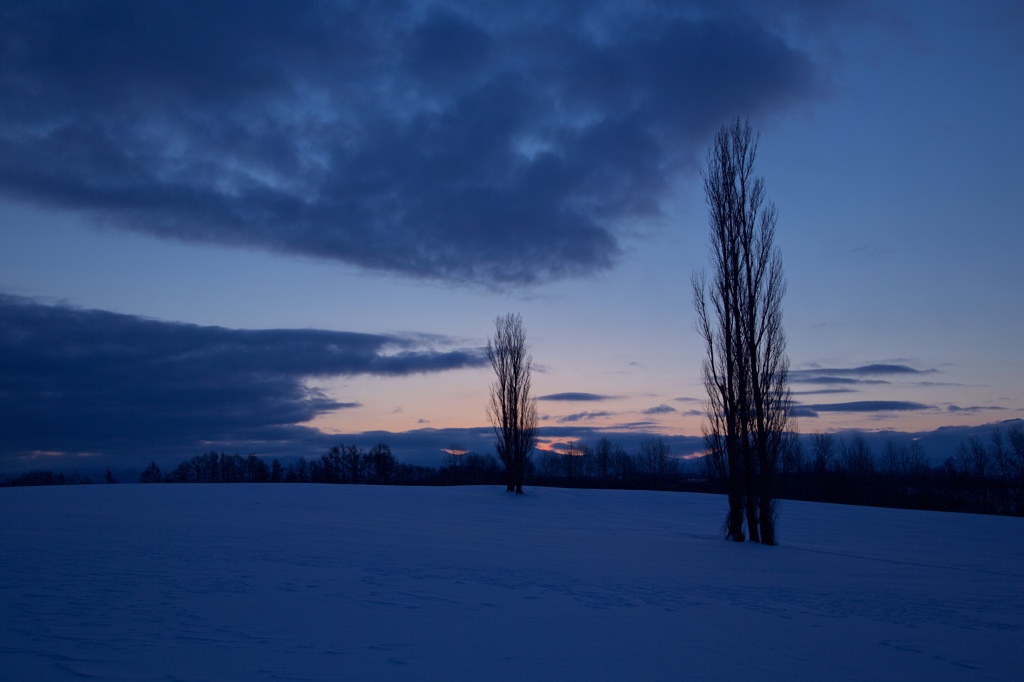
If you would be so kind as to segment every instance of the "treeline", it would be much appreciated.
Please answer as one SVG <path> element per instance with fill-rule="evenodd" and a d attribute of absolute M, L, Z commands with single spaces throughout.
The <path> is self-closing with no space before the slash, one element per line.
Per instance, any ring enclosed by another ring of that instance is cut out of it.
<path fill-rule="evenodd" d="M 807 449 L 798 441 L 785 453 L 780 463 L 780 498 L 890 507 L 1024 516 L 1024 428 L 1015 424 L 1005 434 L 997 428 L 987 441 L 976 436 L 959 444 L 953 454 L 937 466 L 929 465 L 924 448 L 916 441 L 908 443 L 887 442 L 880 452 L 874 452 L 862 436 L 856 435 L 845 441 L 831 434 L 816 433 L 807 437 Z"/>
<path fill-rule="evenodd" d="M 1024 426 L 1017 424 L 1004 431 L 996 429 L 988 439 L 973 437 L 959 444 L 953 455 L 937 466 L 932 466 L 919 442 L 887 442 L 879 452 L 873 451 L 864 437 L 857 434 L 845 440 L 833 434 L 817 433 L 790 441 L 779 462 L 779 497 L 785 499 L 906 508 L 1024 516 Z M 285 465 L 277 459 L 209 452 L 184 461 L 165 474 L 154 461 L 140 474 L 142 483 L 323 483 L 417 485 L 456 485 L 503 484 L 504 472 L 497 458 L 453 448 L 438 469 L 400 463 L 383 442 L 366 451 L 352 445 L 333 447 L 318 458 L 301 457 Z M 526 484 L 545 486 L 666 490 L 724 493 L 727 485 L 708 456 L 689 464 L 673 456 L 668 445 L 659 437 L 643 442 L 634 453 L 604 437 L 591 446 L 581 442 L 572 443 L 562 451 L 536 451 L 526 468 Z M 0 480 L 0 487 L 44 485 L 88 484 L 94 481 L 79 474 L 37 470 Z M 108 483 L 117 483 L 109 469 L 103 479 Z"/>
<path fill-rule="evenodd" d="M 81 485 L 94 483 L 92 479 L 77 472 L 66 473 L 47 470 L 33 470 L 0 480 L 0 487 L 50 486 L 55 485 Z M 105 483 L 115 483 L 119 482 L 108 468 L 103 479 Z"/>
<path fill-rule="evenodd" d="M 308 459 L 301 457 L 285 465 L 277 457 L 268 462 L 259 456 L 209 452 L 181 462 L 172 470 L 164 473 L 154 461 L 140 474 L 140 483 L 303 483 L 425 485 L 470 485 L 503 483 L 504 477 L 502 466 L 494 456 L 453 449 L 438 469 L 399 463 L 386 444 L 379 444 L 365 452 L 352 445 L 335 446 L 318 458 Z M 531 485 L 666 489 L 681 489 L 684 482 L 693 482 L 696 476 L 682 470 L 678 460 L 672 457 L 669 447 L 660 437 L 643 442 L 636 453 L 628 453 L 620 446 L 603 437 L 593 449 L 583 443 L 572 443 L 564 452 L 538 451 L 526 466 L 526 481 Z"/>
<path fill-rule="evenodd" d="M 679 459 L 672 456 L 670 448 L 663 439 L 657 437 L 642 442 L 633 454 L 607 438 L 602 438 L 592 447 L 582 442 L 570 443 L 563 451 L 541 451 L 534 456 L 530 482 L 535 485 L 580 487 L 670 490 L 696 490 L 700 488 L 699 476 L 683 466 Z"/>
<path fill-rule="evenodd" d="M 251 454 L 246 457 L 236 454 L 209 452 L 181 462 L 165 475 L 154 461 L 140 474 L 141 483 L 343 483 L 354 484 L 363 483 L 386 484 L 423 482 L 426 473 L 434 470 L 399 463 L 386 444 L 378 444 L 365 453 L 356 446 L 335 446 L 318 458 L 308 460 L 301 457 L 285 466 L 276 457 L 268 463 L 264 458 Z"/>
<path fill-rule="evenodd" d="M 953 456 L 932 467 L 921 443 L 888 441 L 879 453 L 874 451 L 863 436 L 857 434 L 845 440 L 832 434 L 815 433 L 803 438 L 789 438 L 780 458 L 778 474 L 779 498 L 786 499 L 903 508 L 1024 516 L 1024 426 L 1014 424 L 1005 433 L 997 428 L 987 440 L 975 436 L 957 446 Z M 667 490 L 726 493 L 728 484 L 711 457 L 703 457 L 690 465 L 672 456 L 669 447 L 659 437 L 644 442 L 632 453 L 603 437 L 593 446 L 574 442 L 561 452 L 541 451 L 534 456 L 528 477 L 530 484 L 549 486 Z"/>

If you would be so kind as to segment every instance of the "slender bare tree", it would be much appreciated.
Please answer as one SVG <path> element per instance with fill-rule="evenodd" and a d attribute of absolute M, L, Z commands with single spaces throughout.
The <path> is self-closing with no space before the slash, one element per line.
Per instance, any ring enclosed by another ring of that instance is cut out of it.
<path fill-rule="evenodd" d="M 537 415 L 535 401 L 531 395 L 532 357 L 526 353 L 526 333 L 519 315 L 510 313 L 495 319 L 495 337 L 488 340 L 486 352 L 496 376 L 490 388 L 490 399 L 487 412 L 497 439 L 496 447 L 499 458 L 505 467 L 507 491 L 522 494 L 523 479 L 527 463 L 536 443 Z"/>
<path fill-rule="evenodd" d="M 709 255 L 712 272 L 710 282 L 704 273 L 694 274 L 692 285 L 698 332 L 705 342 L 704 381 L 708 394 L 706 436 L 709 453 L 716 458 L 715 467 L 726 474 L 729 508 L 725 534 L 736 541 L 744 540 L 744 519 L 751 540 L 775 545 L 776 502 L 774 491 L 779 458 L 785 444 L 791 403 L 788 381 L 788 361 L 781 306 L 786 287 L 780 255 L 774 243 L 777 215 L 774 205 L 766 200 L 763 178 L 753 176 L 758 141 L 749 124 L 738 119 L 720 129 L 710 149 L 703 178 L 710 225 Z"/>

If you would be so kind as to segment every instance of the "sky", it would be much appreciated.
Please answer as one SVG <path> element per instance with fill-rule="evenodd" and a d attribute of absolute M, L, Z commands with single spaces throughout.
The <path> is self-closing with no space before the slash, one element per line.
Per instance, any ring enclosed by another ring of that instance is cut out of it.
<path fill-rule="evenodd" d="M 444 446 L 489 451 L 492 441 L 485 411 L 491 371 L 482 352 L 499 314 L 521 313 L 533 359 L 543 447 L 606 436 L 630 446 L 659 434 L 681 455 L 699 450 L 704 397 L 689 280 L 707 261 L 707 217 L 699 172 L 717 128 L 740 115 L 761 133 L 756 168 L 779 212 L 777 239 L 789 284 L 784 310 L 799 431 L 925 432 L 944 427 L 971 427 L 1024 417 L 1021 316 L 1024 158 L 1024 2 L 666 2 L 376 3 L 58 2 L 6 2 L 0 12 L 0 437 L 0 469 L 175 463 L 206 451 L 316 456 L 335 443 L 387 443 L 407 462 L 439 465 Z"/>

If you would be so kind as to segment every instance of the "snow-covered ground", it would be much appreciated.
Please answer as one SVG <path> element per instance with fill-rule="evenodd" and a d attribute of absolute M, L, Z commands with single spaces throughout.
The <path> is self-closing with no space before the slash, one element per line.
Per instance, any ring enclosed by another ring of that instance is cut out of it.
<path fill-rule="evenodd" d="M 238 484 L 234 485 L 130 485 L 5 489 L 0 491 L 0 673 L 4 680 L 86 679 L 149 680 L 836 680 L 1024 680 L 1024 520 L 785 502 L 778 548 L 725 542 L 717 534 L 726 507 L 723 497 L 656 492 L 532 489 L 518 499 L 494 487 L 438 488 Z"/>

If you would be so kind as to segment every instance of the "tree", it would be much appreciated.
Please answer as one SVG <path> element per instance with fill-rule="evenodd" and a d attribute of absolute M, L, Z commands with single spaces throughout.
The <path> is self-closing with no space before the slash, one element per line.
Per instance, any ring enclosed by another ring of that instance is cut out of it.
<path fill-rule="evenodd" d="M 609 475 L 611 469 L 613 452 L 613 447 L 611 441 L 605 437 L 601 437 L 598 441 L 594 452 L 596 475 L 602 482 L 606 481 Z"/>
<path fill-rule="evenodd" d="M 365 464 L 364 456 L 356 445 L 351 445 L 342 447 L 341 462 L 342 472 L 344 480 L 349 483 L 358 484 Z"/>
<path fill-rule="evenodd" d="M 488 340 L 486 352 L 496 377 L 490 388 L 490 400 L 487 411 L 497 439 L 496 447 L 499 458 L 505 468 L 507 491 L 522 494 L 523 479 L 530 456 L 536 444 L 537 415 L 535 402 L 531 395 L 532 357 L 526 353 L 526 336 L 521 317 L 510 313 L 495 319 L 495 337 Z"/>
<path fill-rule="evenodd" d="M 284 479 L 284 470 L 279 458 L 274 458 L 271 463 L 270 470 L 270 481 L 276 483 L 282 482 Z"/>
<path fill-rule="evenodd" d="M 379 484 L 385 484 L 389 482 L 397 467 L 397 462 L 388 445 L 381 443 L 374 446 L 366 456 L 375 482 Z"/>
<path fill-rule="evenodd" d="M 636 459 L 638 470 L 651 482 L 665 483 L 671 475 L 676 473 L 676 461 L 671 458 L 671 452 L 669 447 L 660 436 L 644 441 L 640 444 Z"/>
<path fill-rule="evenodd" d="M 249 454 L 245 461 L 245 481 L 262 483 L 268 481 L 270 477 L 269 467 L 263 459 L 253 454 Z"/>
<path fill-rule="evenodd" d="M 703 175 L 710 227 L 709 253 L 712 269 L 710 282 L 704 273 L 695 274 L 691 282 L 697 318 L 697 329 L 706 346 L 703 374 L 708 397 L 705 435 L 710 454 L 718 459 L 727 481 L 729 511 L 726 522 L 726 535 L 737 541 L 744 540 L 744 517 L 750 539 L 775 545 L 776 500 L 774 491 L 780 454 L 784 451 L 791 403 L 788 381 L 789 364 L 782 321 L 782 301 L 786 287 L 780 254 L 774 243 L 777 215 L 774 205 L 766 200 L 763 178 L 753 176 L 758 141 L 748 124 L 737 119 L 721 128 L 708 152 L 707 167 Z"/>
<path fill-rule="evenodd" d="M 592 456 L 588 447 L 583 443 L 579 441 L 575 441 L 567 444 L 559 456 L 561 460 L 562 471 L 567 485 L 573 485 L 579 482 L 582 478 L 588 461 Z"/>
<path fill-rule="evenodd" d="M 991 437 L 993 449 L 994 464 L 1004 487 L 1004 505 L 1005 513 L 1020 515 L 1024 515 L 1024 430 L 1019 423 L 1010 427 L 1007 437 L 1005 441 L 1000 430 L 995 430 Z"/>
<path fill-rule="evenodd" d="M 832 469 L 836 449 L 834 436 L 829 433 L 816 432 L 810 435 L 813 463 L 816 472 L 824 473 Z"/>
<path fill-rule="evenodd" d="M 838 475 L 837 486 L 833 493 L 833 498 L 842 502 L 857 504 L 873 504 L 877 501 L 875 456 L 863 435 L 855 432 L 847 442 L 840 443 L 838 458 Z"/>
<path fill-rule="evenodd" d="M 342 480 L 342 472 L 344 467 L 342 459 L 342 449 L 338 446 L 333 446 L 325 454 L 321 456 L 321 463 L 322 475 L 325 482 L 330 483 L 340 483 Z"/>
<path fill-rule="evenodd" d="M 140 474 L 140 483 L 159 483 L 163 481 L 162 473 L 158 465 L 153 460 L 147 468 Z"/>
<path fill-rule="evenodd" d="M 195 467 L 191 461 L 182 461 L 166 477 L 167 482 L 182 483 L 193 483 L 197 481 Z"/>
<path fill-rule="evenodd" d="M 294 483 L 309 483 L 309 465 L 304 457 L 301 457 L 295 461 L 295 464 L 289 467 L 288 481 Z"/>

